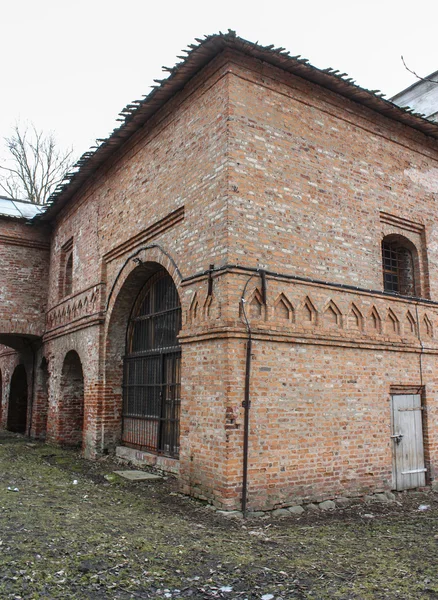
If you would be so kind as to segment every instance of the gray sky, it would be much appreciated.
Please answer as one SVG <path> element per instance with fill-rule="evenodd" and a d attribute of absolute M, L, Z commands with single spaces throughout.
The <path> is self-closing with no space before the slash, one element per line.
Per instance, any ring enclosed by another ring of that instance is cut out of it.
<path fill-rule="evenodd" d="M 154 78 L 164 78 L 161 66 L 173 66 L 181 49 L 205 34 L 234 29 L 238 35 L 252 41 L 284 47 L 293 54 L 300 54 L 317 67 L 332 67 L 348 73 L 362 86 L 380 90 L 390 96 L 414 82 L 415 78 L 405 70 L 400 59 L 401 53 L 410 67 L 424 76 L 438 69 L 438 45 L 437 40 L 438 4 L 436 0 L 413 1 L 401 0 L 362 1 L 347 0 L 278 0 L 274 2 L 254 0 L 183 1 L 131 0 L 125 2 L 105 0 L 2 0 L 0 26 L 1 45 L 0 138 L 7 136 L 15 121 L 33 121 L 38 128 L 53 131 L 62 146 L 72 145 L 79 156 L 98 138 L 105 137 L 116 125 L 117 113 L 129 102 L 149 92 Z"/>

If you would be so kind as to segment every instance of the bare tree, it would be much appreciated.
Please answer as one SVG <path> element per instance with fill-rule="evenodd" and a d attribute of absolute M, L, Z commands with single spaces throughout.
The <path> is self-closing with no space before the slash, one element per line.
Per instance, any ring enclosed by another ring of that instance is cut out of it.
<path fill-rule="evenodd" d="M 438 85 L 438 81 L 424 77 L 422 77 L 408 67 L 404 59 L 403 55 L 402 54 L 401 59 L 406 70 L 415 76 L 418 80 L 432 83 L 436 85 Z"/>
<path fill-rule="evenodd" d="M 63 152 L 59 149 L 52 133 L 46 134 L 37 130 L 33 124 L 22 128 L 17 124 L 13 128 L 12 136 L 3 138 L 10 158 L 0 168 L 0 189 L 12 198 L 31 201 L 36 204 L 45 204 L 56 187 L 64 178 L 66 173 L 73 165 L 73 149 Z"/>

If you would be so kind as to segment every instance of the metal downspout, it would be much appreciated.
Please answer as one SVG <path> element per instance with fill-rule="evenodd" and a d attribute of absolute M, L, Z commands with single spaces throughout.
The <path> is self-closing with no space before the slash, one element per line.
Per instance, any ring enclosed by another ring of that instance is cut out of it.
<path fill-rule="evenodd" d="M 245 376 L 244 393 L 244 400 L 242 404 L 244 411 L 244 423 L 242 475 L 242 489 L 241 508 L 244 518 L 246 518 L 247 508 L 248 472 L 249 436 L 249 428 L 250 408 L 251 404 L 250 397 L 251 368 L 252 356 L 252 330 L 246 313 L 245 306 L 246 301 L 245 296 L 248 285 L 251 280 L 257 273 L 260 274 L 262 283 L 262 300 L 265 307 L 266 305 L 266 271 L 258 269 L 255 273 L 250 276 L 246 282 L 241 298 L 242 313 L 248 334 L 246 349 Z"/>

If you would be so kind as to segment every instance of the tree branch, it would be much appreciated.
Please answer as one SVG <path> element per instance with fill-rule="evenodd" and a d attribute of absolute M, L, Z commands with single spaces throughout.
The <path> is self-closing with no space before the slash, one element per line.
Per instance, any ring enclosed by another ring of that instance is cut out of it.
<path fill-rule="evenodd" d="M 24 199 L 39 204 L 45 204 L 54 190 L 64 179 L 66 174 L 74 165 L 73 152 L 71 148 L 63 152 L 58 149 L 55 138 L 52 133 L 46 135 L 42 132 L 37 130 L 33 124 L 20 128 L 17 123 L 13 129 L 13 134 L 8 138 L 4 138 L 5 144 L 10 156 L 10 165 L 0 165 L 0 188 L 14 199 Z"/>
<path fill-rule="evenodd" d="M 403 55 L 401 55 L 401 59 L 406 70 L 415 76 L 418 80 L 428 82 L 435 83 L 433 84 L 438 85 L 438 81 L 432 80 L 433 79 L 424 78 L 420 76 L 414 71 L 408 68 L 408 67 L 404 59 Z"/>

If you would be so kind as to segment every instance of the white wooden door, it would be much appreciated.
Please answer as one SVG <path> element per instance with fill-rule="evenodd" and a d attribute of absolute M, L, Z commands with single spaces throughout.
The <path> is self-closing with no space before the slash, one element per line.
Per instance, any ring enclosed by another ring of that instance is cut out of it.
<path fill-rule="evenodd" d="M 421 397 L 417 393 L 408 395 L 392 395 L 392 440 L 394 452 L 394 479 L 396 490 L 402 490 L 425 486 L 424 452 L 423 443 Z"/>

